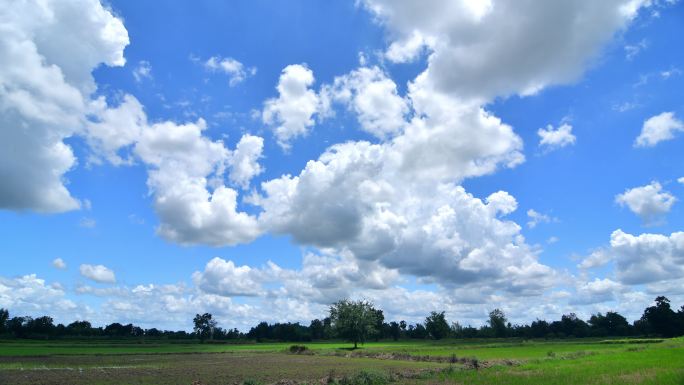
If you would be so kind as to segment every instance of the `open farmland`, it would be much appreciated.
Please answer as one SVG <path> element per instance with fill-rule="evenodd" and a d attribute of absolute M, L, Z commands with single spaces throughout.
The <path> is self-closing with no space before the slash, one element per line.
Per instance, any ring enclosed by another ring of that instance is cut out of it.
<path fill-rule="evenodd" d="M 605 384 L 680 384 L 684 383 L 684 338 L 666 340 L 613 340 L 515 341 L 511 340 L 419 342 L 390 342 L 366 343 L 362 349 L 348 350 L 349 345 L 340 343 L 311 343 L 306 354 L 291 354 L 288 349 L 291 344 L 219 344 L 95 342 L 0 342 L 0 384 L 204 384 L 281 383 L 298 384 L 327 382 L 329 378 L 340 382 L 366 371 L 372 375 L 360 379 L 355 383 L 442 384 L 526 384 L 530 383 Z"/>

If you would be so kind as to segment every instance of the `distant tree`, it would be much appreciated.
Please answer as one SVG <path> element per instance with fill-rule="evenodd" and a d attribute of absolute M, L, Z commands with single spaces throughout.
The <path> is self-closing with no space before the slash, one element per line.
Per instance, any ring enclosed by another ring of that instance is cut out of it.
<path fill-rule="evenodd" d="M 68 334 L 76 336 L 88 336 L 93 334 L 92 326 L 90 322 L 85 320 L 83 321 L 75 321 L 66 326 L 67 335 Z"/>
<path fill-rule="evenodd" d="M 251 328 L 247 335 L 249 339 L 254 339 L 258 341 L 265 339 L 271 339 L 269 325 L 267 322 L 263 321 L 256 326 Z"/>
<path fill-rule="evenodd" d="M 331 317 L 327 317 L 323 319 L 324 331 L 324 338 L 326 339 L 330 339 L 334 337 L 334 330 L 332 327 L 332 322 L 330 318 Z"/>
<path fill-rule="evenodd" d="M 31 320 L 27 322 L 26 327 L 30 334 L 39 335 L 40 337 L 47 338 L 53 334 L 55 329 L 55 326 L 51 317 L 47 316 L 43 316 Z"/>
<path fill-rule="evenodd" d="M 600 313 L 591 316 L 588 323 L 594 336 L 624 336 L 629 334 L 629 324 L 625 317 L 616 312 L 607 312 L 605 316 Z"/>
<path fill-rule="evenodd" d="M 429 316 L 425 320 L 425 327 L 428 335 L 437 340 L 447 337 L 450 331 L 449 326 L 445 318 L 445 311 L 440 312 L 432 311 Z"/>
<path fill-rule="evenodd" d="M 401 329 L 401 330 L 405 332 L 407 328 L 407 324 L 406 321 L 402 320 L 399 323 L 399 325 Z"/>
<path fill-rule="evenodd" d="M 421 324 L 417 323 L 410 332 L 411 339 L 412 338 L 421 339 L 425 339 L 428 335 L 426 328 Z"/>
<path fill-rule="evenodd" d="M 193 320 L 194 326 L 193 330 L 203 343 L 206 338 L 212 338 L 213 332 L 216 327 L 216 321 L 212 319 L 212 315 L 209 313 L 205 313 L 201 315 L 197 313 Z"/>
<path fill-rule="evenodd" d="M 677 317 L 675 312 L 671 308 L 669 299 L 663 296 L 659 296 L 655 299 L 656 305 L 646 308 L 641 319 L 646 321 L 650 331 L 665 337 L 672 337 L 678 334 L 677 321 Z"/>
<path fill-rule="evenodd" d="M 311 338 L 315 340 L 324 338 L 324 334 L 325 330 L 324 324 L 321 320 L 317 319 L 315 319 L 311 321 L 309 328 L 311 336 Z"/>
<path fill-rule="evenodd" d="M 507 333 L 507 329 L 506 325 L 507 321 L 506 317 L 503 311 L 497 308 L 489 313 L 489 318 L 488 322 L 489 326 L 492 330 L 494 336 L 499 337 L 505 337 Z"/>
<path fill-rule="evenodd" d="M 463 326 L 458 322 L 452 322 L 450 328 L 450 332 L 453 337 L 463 337 Z"/>
<path fill-rule="evenodd" d="M 9 313 L 8 309 L 0 308 L 0 333 L 4 333 L 6 329 L 6 324 L 9 318 Z"/>
<path fill-rule="evenodd" d="M 589 331 L 589 327 L 586 322 L 578 318 L 575 313 L 570 313 L 562 315 L 561 320 L 553 322 L 550 327 L 559 337 L 586 337 Z"/>
<path fill-rule="evenodd" d="M 377 342 L 379 339 L 384 337 L 384 332 L 386 328 L 384 326 L 384 314 L 382 310 L 377 309 L 373 309 L 375 316 L 376 321 L 375 325 L 375 329 L 376 331 L 373 336 L 374 337 Z"/>
<path fill-rule="evenodd" d="M 377 311 L 373 307 L 372 303 L 363 300 L 355 301 L 344 299 L 333 304 L 330 308 L 330 314 L 331 324 L 337 335 L 353 343 L 356 350 L 358 343 L 363 343 L 371 336 L 377 334 L 378 315 Z"/>
<path fill-rule="evenodd" d="M 399 323 L 393 321 L 389 323 L 390 334 L 395 342 L 399 339 L 401 333 L 401 329 Z"/>
<path fill-rule="evenodd" d="M 15 337 L 19 338 L 23 338 L 27 337 L 28 328 L 26 327 L 32 319 L 31 317 L 13 317 L 6 322 L 6 326 L 7 330 L 11 332 Z"/>
<path fill-rule="evenodd" d="M 146 329 L 144 332 L 145 336 L 152 337 L 158 337 L 162 336 L 162 332 L 156 328 L 152 328 L 150 329 Z"/>
<path fill-rule="evenodd" d="M 683 304 L 677 313 L 676 312 L 677 322 L 677 335 L 684 335 L 684 306 Z"/>
<path fill-rule="evenodd" d="M 549 325 L 547 321 L 537 319 L 531 323 L 530 328 L 530 333 L 532 337 L 537 338 L 542 338 L 547 336 L 550 332 Z"/>

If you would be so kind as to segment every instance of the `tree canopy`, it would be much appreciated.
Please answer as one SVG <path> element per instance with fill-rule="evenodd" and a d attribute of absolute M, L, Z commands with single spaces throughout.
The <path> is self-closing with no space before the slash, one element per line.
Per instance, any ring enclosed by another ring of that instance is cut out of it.
<path fill-rule="evenodd" d="M 363 343 L 371 336 L 375 335 L 378 331 L 377 327 L 379 314 L 377 310 L 373 308 L 372 303 L 363 300 L 355 301 L 344 299 L 333 304 L 330 308 L 330 315 L 331 323 L 338 336 L 343 338 L 353 343 L 356 350 L 358 343 Z"/>

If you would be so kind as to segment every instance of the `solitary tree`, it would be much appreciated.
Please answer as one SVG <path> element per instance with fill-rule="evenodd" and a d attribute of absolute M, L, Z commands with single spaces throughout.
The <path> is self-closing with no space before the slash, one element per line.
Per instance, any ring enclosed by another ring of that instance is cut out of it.
<path fill-rule="evenodd" d="M 439 312 L 432 311 L 430 315 L 426 318 L 425 323 L 425 327 L 428 333 L 432 338 L 437 339 L 441 339 L 448 336 L 450 329 L 448 324 L 445 318 L 445 311 Z"/>
<path fill-rule="evenodd" d="M 194 333 L 196 333 L 202 342 L 207 338 L 211 338 L 216 327 L 216 321 L 212 319 L 212 315 L 208 313 L 205 313 L 201 315 L 197 313 L 193 320 L 194 324 Z"/>
<path fill-rule="evenodd" d="M 332 327 L 336 331 L 337 335 L 349 341 L 354 343 L 354 349 L 358 348 L 358 343 L 364 343 L 368 337 L 372 336 L 377 332 L 378 314 L 370 302 L 361 300 L 355 301 L 344 299 L 333 304 L 330 308 L 330 316 Z"/>
<path fill-rule="evenodd" d="M 496 337 L 505 337 L 507 329 L 506 324 L 507 320 L 505 315 L 503 311 L 497 308 L 489 313 L 489 320 L 488 322 Z"/>

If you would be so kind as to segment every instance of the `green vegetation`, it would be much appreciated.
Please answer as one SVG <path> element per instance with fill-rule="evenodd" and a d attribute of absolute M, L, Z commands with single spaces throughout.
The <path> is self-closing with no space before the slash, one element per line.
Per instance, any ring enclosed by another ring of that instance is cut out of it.
<path fill-rule="evenodd" d="M 355 350 L 349 350 L 349 344 L 342 342 L 311 343 L 296 345 L 284 343 L 262 344 L 226 344 L 159 342 L 131 343 L 127 341 L 0 341 L 0 383 L 86 384 L 91 383 L 192 384 L 195 380 L 204 385 L 214 384 L 241 383 L 249 379 L 254 383 L 273 384 L 280 380 L 292 380 L 288 384 L 318 383 L 345 384 L 509 384 L 550 383 L 575 384 L 684 384 L 684 338 L 669 339 L 615 339 L 533 340 L 501 339 L 418 341 L 412 340 L 369 342 Z"/>
<path fill-rule="evenodd" d="M 385 323 L 383 312 L 367 302 L 343 300 L 331 306 L 329 318 L 312 321 L 309 327 L 294 323 L 260 323 L 248 333 L 220 328 L 209 313 L 195 316 L 193 333 L 162 331 L 115 323 L 97 329 L 85 320 L 55 327 L 50 317 L 9 317 L 9 312 L 0 310 L 0 335 L 9 338 L 0 342 L 0 384 L 121 384 L 285 384 L 378 385 L 391 384 L 523 384 L 536 383 L 591 384 L 684 384 L 684 337 L 668 338 L 684 332 L 684 307 L 675 313 L 666 297 L 657 297 L 654 305 L 645 309 L 643 317 L 631 325 L 619 313 L 595 314 L 586 322 L 571 313 L 554 322 L 537 320 L 528 325 L 511 325 L 501 309 L 491 311 L 487 323 L 478 329 L 448 323 L 444 312 L 432 311 L 423 324 L 407 325 L 405 321 Z"/>

